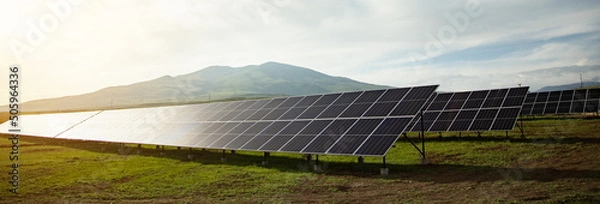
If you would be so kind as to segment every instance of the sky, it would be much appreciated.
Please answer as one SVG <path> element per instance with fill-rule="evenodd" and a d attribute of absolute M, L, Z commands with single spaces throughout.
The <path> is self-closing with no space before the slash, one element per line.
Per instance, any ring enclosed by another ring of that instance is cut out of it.
<path fill-rule="evenodd" d="M 172 0 L 99 0 L 95 1 L 43 0 L 0 0 L 0 60 L 7 71 L 1 72 L 8 82 L 9 66 L 16 65 L 21 66 L 20 81 L 21 101 L 26 101 L 87 93 L 109 86 L 125 85 L 152 79 L 167 75 L 175 76 L 193 72 L 209 66 L 218 65 L 239 67 L 273 61 L 310 68 L 329 75 L 346 77 L 369 83 L 401 87 L 415 85 L 440 84 L 440 91 L 455 91 L 510 87 L 525 85 L 535 90 L 544 86 L 579 82 L 580 76 L 587 81 L 600 81 L 600 60 L 600 1 L 594 0 L 585 1 L 459 0 L 437 1 L 408 0 L 404 1 L 382 0 Z M 3 93 L 8 93 L 8 85 L 0 87 Z M 8 100 L 8 95 L 0 97 Z"/>

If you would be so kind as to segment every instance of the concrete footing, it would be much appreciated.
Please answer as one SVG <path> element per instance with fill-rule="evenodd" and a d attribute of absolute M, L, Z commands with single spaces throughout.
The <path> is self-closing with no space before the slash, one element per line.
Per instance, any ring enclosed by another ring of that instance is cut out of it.
<path fill-rule="evenodd" d="M 421 158 L 421 164 L 425 165 L 429 164 L 429 162 L 426 158 L 422 157 L 424 158 Z"/>
<path fill-rule="evenodd" d="M 313 167 L 313 171 L 318 172 L 322 172 L 322 166 L 318 164 L 314 164 Z"/>
<path fill-rule="evenodd" d="M 222 161 L 220 162 L 226 162 L 227 160 L 227 158 L 226 157 L 222 157 L 220 160 Z"/>
<path fill-rule="evenodd" d="M 189 160 L 193 160 L 194 156 L 193 154 L 188 154 L 187 157 Z"/>
<path fill-rule="evenodd" d="M 262 160 L 261 165 L 265 166 L 268 165 L 269 162 L 267 161 L 263 161 Z"/>
<path fill-rule="evenodd" d="M 381 168 L 380 170 L 380 174 L 384 176 L 390 175 L 389 174 L 389 168 Z"/>

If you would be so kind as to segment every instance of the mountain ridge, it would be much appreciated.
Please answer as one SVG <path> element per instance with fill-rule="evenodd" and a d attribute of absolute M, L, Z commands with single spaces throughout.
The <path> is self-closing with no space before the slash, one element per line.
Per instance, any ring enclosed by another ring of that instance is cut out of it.
<path fill-rule="evenodd" d="M 377 85 L 360 82 L 347 78 L 327 75 L 308 68 L 275 62 L 268 62 L 258 65 L 249 65 L 241 67 L 217 66 L 209 66 L 193 72 L 176 76 L 166 75 L 150 80 L 125 85 L 104 87 L 98 91 L 76 95 L 31 101 L 22 104 L 23 110 L 33 112 L 102 109 L 108 109 L 146 106 L 154 104 L 167 105 L 207 102 L 207 101 L 280 96 L 308 95 L 324 93 L 375 89 L 392 88 L 388 86 Z"/>

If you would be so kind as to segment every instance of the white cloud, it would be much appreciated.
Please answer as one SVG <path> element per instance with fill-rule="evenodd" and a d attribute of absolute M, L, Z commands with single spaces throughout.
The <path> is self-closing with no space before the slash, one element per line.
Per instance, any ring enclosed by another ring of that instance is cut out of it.
<path fill-rule="evenodd" d="M 25 56 L 23 78 L 27 81 L 23 91 L 26 100 L 84 93 L 113 85 L 129 84 L 166 75 L 177 75 L 192 72 L 211 65 L 241 66 L 274 61 L 309 67 L 328 74 L 348 77 L 371 83 L 400 86 L 434 82 L 449 90 L 459 90 L 516 84 L 518 79 L 506 80 L 497 76 L 542 68 L 599 63 L 600 2 L 592 1 L 479 1 L 482 14 L 470 18 L 466 30 L 456 32 L 456 37 L 443 48 L 430 63 L 420 67 L 414 67 L 408 53 L 425 53 L 428 32 L 439 40 L 438 31 L 453 25 L 445 16 L 464 12 L 468 1 L 446 1 L 433 3 L 421 1 L 300 1 L 273 0 L 255 1 L 164 1 L 160 0 L 122 1 L 105 0 L 101 1 L 85 1 L 78 5 L 73 5 L 71 15 L 59 24 L 56 31 L 46 33 L 46 40 Z M 0 18 L 0 41 L 5 42 L 11 39 L 24 41 L 28 30 L 27 21 L 37 22 L 42 16 L 53 13 L 45 4 L 62 0 L 38 0 L 25 3 L 1 2 Z M 480 49 L 502 49 L 507 49 L 497 57 L 482 60 L 474 56 L 446 57 L 470 50 L 475 53 Z M 11 64 L 15 59 L 7 45 L 0 49 L 0 61 Z M 537 42 L 529 46 L 520 45 Z"/>

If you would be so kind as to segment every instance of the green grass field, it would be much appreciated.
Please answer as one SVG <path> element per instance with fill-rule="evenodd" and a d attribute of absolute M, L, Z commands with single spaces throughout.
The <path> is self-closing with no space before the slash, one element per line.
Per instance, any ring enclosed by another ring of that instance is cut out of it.
<path fill-rule="evenodd" d="M 546 117 L 539 119 L 523 121 L 526 139 L 521 139 L 519 130 L 512 131 L 507 139 L 504 132 L 484 132 L 480 138 L 474 133 L 444 133 L 440 139 L 437 133 L 427 133 L 426 148 L 430 165 L 420 165 L 420 154 L 405 138 L 401 138 L 387 155 L 386 160 L 391 175 L 380 176 L 381 158 L 367 157 L 364 164 L 357 164 L 357 157 L 320 155 L 319 160 L 323 170 L 319 172 L 312 171 L 312 164 L 305 160 L 304 155 L 294 154 L 272 153 L 267 166 L 260 165 L 264 155 L 260 152 L 226 152 L 226 162 L 221 162 L 222 152 L 217 150 L 178 150 L 174 147 L 167 147 L 165 151 L 156 150 L 154 146 L 144 145 L 140 155 L 136 145 L 121 146 L 114 144 L 21 137 L 19 156 L 19 195 L 10 193 L 9 174 L 12 163 L 8 158 L 11 146 L 6 135 L 2 136 L 0 146 L 0 177 L 4 181 L 0 186 L 0 203 L 78 202 L 89 203 L 213 203 L 217 202 L 234 203 L 296 203 L 317 202 L 340 203 L 393 203 L 416 202 L 420 203 L 443 202 L 461 203 L 502 202 L 537 202 L 548 203 L 573 202 L 600 203 L 600 119 Z M 416 133 L 410 133 L 411 139 L 418 142 Z M 195 156 L 192 160 L 186 158 L 190 152 Z"/>

